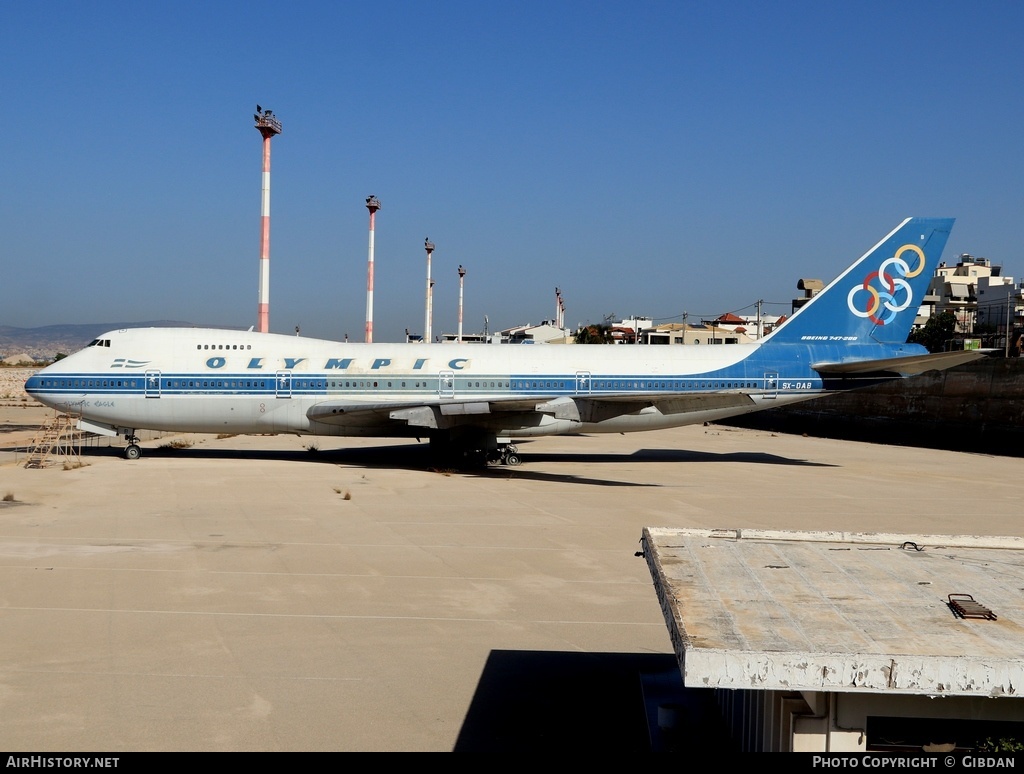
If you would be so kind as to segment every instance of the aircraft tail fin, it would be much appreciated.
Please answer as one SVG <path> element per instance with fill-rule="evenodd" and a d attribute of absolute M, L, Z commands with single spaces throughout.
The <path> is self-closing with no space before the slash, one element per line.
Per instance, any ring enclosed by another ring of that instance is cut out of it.
<path fill-rule="evenodd" d="M 832 342 L 905 344 L 954 222 L 953 218 L 908 218 L 764 339 L 762 343 L 801 343 Z"/>

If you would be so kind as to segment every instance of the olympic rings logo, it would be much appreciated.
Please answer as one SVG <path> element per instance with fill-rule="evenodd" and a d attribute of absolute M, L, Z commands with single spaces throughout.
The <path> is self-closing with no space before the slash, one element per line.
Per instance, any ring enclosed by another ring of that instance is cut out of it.
<path fill-rule="evenodd" d="M 913 296 L 910 285 L 906 280 L 916 277 L 923 271 L 925 264 L 925 255 L 920 247 L 910 244 L 905 244 L 898 249 L 892 257 L 882 262 L 878 270 L 867 275 L 862 284 L 852 287 L 848 295 L 848 306 L 851 312 L 858 317 L 869 318 L 877 325 L 887 325 L 895 319 L 897 314 L 910 306 Z M 917 255 L 918 261 L 913 271 L 901 256 L 910 251 Z M 859 298 L 861 304 L 855 303 L 855 297 L 862 293 L 868 294 Z"/>

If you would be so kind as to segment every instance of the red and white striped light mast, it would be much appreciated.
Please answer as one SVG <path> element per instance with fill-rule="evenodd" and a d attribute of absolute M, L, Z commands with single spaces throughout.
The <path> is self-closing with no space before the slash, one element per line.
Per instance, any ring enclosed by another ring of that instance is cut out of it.
<path fill-rule="evenodd" d="M 463 296 L 464 278 L 466 271 L 460 263 L 458 268 L 459 282 L 459 298 L 458 321 L 458 334 L 457 338 L 458 342 L 462 342 L 463 336 Z"/>
<path fill-rule="evenodd" d="M 378 198 L 370 194 L 366 199 L 366 206 L 369 212 L 369 240 L 366 311 L 365 338 L 365 343 L 372 343 L 373 329 L 373 300 L 374 278 L 374 248 L 375 226 L 375 212 L 381 208 L 381 204 Z"/>
<path fill-rule="evenodd" d="M 264 111 L 258 104 L 254 115 L 255 125 L 263 137 L 263 158 L 262 181 L 260 258 L 258 301 L 258 332 L 265 333 L 269 332 L 269 277 L 270 223 L 270 144 L 272 137 L 282 132 L 281 123 L 270 110 Z"/>
<path fill-rule="evenodd" d="M 424 343 L 432 343 L 432 294 L 433 282 L 431 278 L 431 256 L 436 246 L 426 238 L 424 242 L 427 257 L 425 313 Z"/>

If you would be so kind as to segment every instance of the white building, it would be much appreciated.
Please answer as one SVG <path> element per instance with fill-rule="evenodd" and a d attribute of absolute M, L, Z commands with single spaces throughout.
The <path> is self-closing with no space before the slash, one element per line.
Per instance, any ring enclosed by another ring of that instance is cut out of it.
<path fill-rule="evenodd" d="M 1002 275 L 1002 267 L 991 263 L 988 259 L 961 254 L 955 266 L 949 266 L 943 260 L 936 269 L 924 300 L 926 309 L 924 317 L 949 311 L 957 317 L 957 333 L 973 333 L 975 323 L 992 324 L 1005 335 L 1007 318 L 1011 327 L 1019 326 L 1024 307 L 1022 307 L 1021 288 L 1016 286 L 1012 277 Z"/>
<path fill-rule="evenodd" d="M 753 339 L 759 339 L 766 335 L 785 320 L 786 316 L 766 315 L 737 315 L 733 313 L 726 313 L 712 320 L 702 320 L 702 324 L 724 328 L 744 334 Z"/>
<path fill-rule="evenodd" d="M 500 331 L 502 343 L 516 344 L 551 343 L 564 343 L 572 340 L 568 331 L 557 326 L 554 321 L 546 320 L 537 325 L 529 324 L 511 327 Z"/>
<path fill-rule="evenodd" d="M 691 325 L 683 323 L 672 323 L 645 329 L 641 332 L 640 343 L 646 345 L 685 345 L 718 344 L 754 344 L 756 340 L 742 331 L 738 331 L 728 327 L 719 327 L 712 325 Z"/>

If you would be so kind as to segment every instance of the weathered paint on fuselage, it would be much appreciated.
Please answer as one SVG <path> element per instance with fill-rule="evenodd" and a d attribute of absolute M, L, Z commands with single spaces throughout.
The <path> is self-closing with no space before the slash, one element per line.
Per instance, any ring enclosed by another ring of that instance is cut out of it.
<path fill-rule="evenodd" d="M 516 397 L 541 401 L 564 396 L 643 396 L 743 391 L 751 394 L 751 406 L 740 411 L 733 408 L 665 415 L 653 406 L 598 422 L 575 422 L 540 413 L 520 414 L 510 427 L 511 415 L 480 417 L 479 424 L 509 437 L 579 432 L 629 432 L 691 424 L 815 397 L 823 391 L 822 379 L 811 367 L 811 345 L 622 346 L 435 344 L 359 344 L 229 330 L 152 328 L 111 331 L 91 345 L 43 370 L 28 381 L 25 389 L 45 404 L 112 427 L 195 432 L 274 433 L 368 436 L 415 436 L 424 432 L 376 413 L 356 412 L 339 425 L 309 420 L 307 410 L 335 398 L 354 403 L 431 404 Z M 891 356 L 892 348 L 853 344 L 865 358 Z M 827 342 L 814 342 L 814 357 L 820 361 L 831 350 Z M 850 342 L 835 343 L 835 357 L 850 357 Z"/>
<path fill-rule="evenodd" d="M 717 419 L 820 396 L 827 387 L 848 388 L 855 384 L 836 372 L 895 376 L 885 366 L 912 355 L 925 355 L 924 347 L 905 344 L 930 277 L 947 241 L 954 220 L 943 218 L 907 218 L 757 345 L 582 346 L 578 345 L 352 344 L 259 333 L 201 329 L 141 329 L 113 331 L 28 380 L 26 390 L 44 404 L 82 415 L 82 425 L 104 432 L 150 429 L 186 432 L 281 433 L 382 436 L 457 432 L 506 438 L 576 432 L 625 432 L 665 428 Z M 827 385 L 820 373 L 833 374 Z"/>

